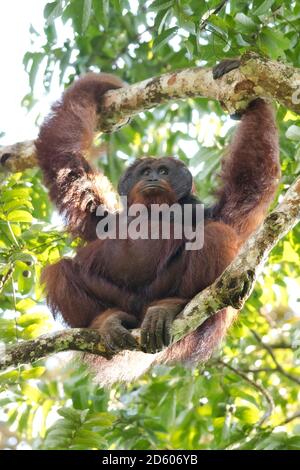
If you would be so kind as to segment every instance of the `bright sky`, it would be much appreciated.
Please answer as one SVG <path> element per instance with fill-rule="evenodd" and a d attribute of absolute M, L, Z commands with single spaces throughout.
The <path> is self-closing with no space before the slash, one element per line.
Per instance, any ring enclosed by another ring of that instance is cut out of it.
<path fill-rule="evenodd" d="M 44 21 L 43 18 L 43 10 L 46 0 L 1 0 L 0 5 L 0 52 L 1 74 L 0 102 L 1 106 L 0 117 L 0 132 L 5 132 L 6 134 L 1 140 L 1 144 L 7 144 L 22 140 L 31 139 L 35 137 L 37 132 L 34 122 L 37 113 L 37 109 L 29 114 L 21 105 L 21 100 L 29 91 L 28 76 L 24 70 L 22 62 L 24 54 L 28 51 L 32 49 L 29 31 L 31 23 L 37 31 L 42 33 Z M 46 98 L 46 103 L 44 96 L 43 105 L 46 114 L 49 104 L 50 97 Z M 42 99 L 43 91 L 42 86 L 36 90 L 37 97 Z M 38 44 L 33 47 L 35 51 Z"/>
<path fill-rule="evenodd" d="M 40 45 L 44 43 L 43 25 L 44 27 L 43 9 L 48 0 L 0 0 L 0 50 L 1 78 L 0 101 L 1 105 L 0 120 L 0 132 L 5 132 L 5 136 L 0 139 L 0 144 L 4 145 L 35 138 L 38 131 L 34 122 L 39 112 L 42 117 L 47 115 L 51 103 L 59 97 L 61 92 L 57 82 L 52 83 L 51 93 L 45 94 L 42 82 L 43 71 L 42 67 L 36 80 L 34 96 L 37 101 L 37 105 L 29 113 L 21 104 L 23 97 L 30 92 L 28 77 L 22 63 L 24 55 L 27 51 L 38 51 Z M 206 140 L 208 144 L 212 144 L 215 127 L 218 123 L 212 122 L 211 117 L 205 116 L 201 121 L 210 120 L 209 127 L 202 122 L 200 128 L 202 135 L 199 140 Z M 57 25 L 60 42 L 71 33 L 68 25 L 62 25 L 59 21 Z M 37 32 L 41 34 L 40 38 L 34 36 L 34 41 L 32 45 L 29 30 L 31 23 Z M 198 148 L 197 142 L 189 143 L 189 153 L 194 154 Z"/>

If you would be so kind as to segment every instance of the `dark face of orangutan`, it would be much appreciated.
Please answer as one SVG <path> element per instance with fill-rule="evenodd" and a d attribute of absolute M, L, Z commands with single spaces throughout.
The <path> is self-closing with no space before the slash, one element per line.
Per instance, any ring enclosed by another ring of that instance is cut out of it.
<path fill-rule="evenodd" d="M 118 191 L 121 196 L 127 196 L 129 200 L 129 204 L 136 203 L 154 203 L 158 201 L 161 203 L 165 202 L 171 204 L 179 201 L 184 197 L 190 194 L 192 189 L 192 175 L 186 166 L 181 162 L 171 157 L 166 157 L 162 158 L 142 158 L 136 161 L 124 174 L 119 183 Z"/>

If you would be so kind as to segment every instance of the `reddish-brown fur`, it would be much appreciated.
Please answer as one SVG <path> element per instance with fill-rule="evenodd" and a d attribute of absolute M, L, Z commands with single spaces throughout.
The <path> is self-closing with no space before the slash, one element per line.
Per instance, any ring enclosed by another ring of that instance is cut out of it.
<path fill-rule="evenodd" d="M 48 302 L 54 314 L 60 313 L 67 324 L 73 327 L 100 326 L 107 317 L 119 311 L 125 312 L 131 316 L 131 327 L 140 326 L 149 306 L 184 306 L 195 294 L 211 284 L 234 258 L 240 246 L 261 222 L 275 193 L 280 175 L 278 143 L 278 137 L 272 108 L 262 100 L 256 100 L 249 106 L 242 118 L 228 153 L 222 162 L 221 187 L 216 205 L 211 209 L 204 230 L 204 245 L 201 250 L 185 251 L 182 240 L 97 240 L 95 229 L 98 219 L 95 215 L 95 208 L 100 204 L 105 204 L 107 182 L 103 175 L 96 176 L 84 158 L 84 153 L 91 144 L 98 117 L 97 103 L 101 102 L 101 97 L 107 90 L 123 86 L 117 78 L 106 75 L 89 74 L 75 82 L 65 93 L 61 102 L 54 105 L 52 114 L 43 125 L 36 145 L 40 164 L 52 199 L 67 219 L 70 232 L 81 237 L 89 243 L 80 249 L 74 259 L 64 259 L 44 270 L 43 279 L 46 285 Z M 229 309 L 224 309 L 207 321 L 194 333 L 166 350 L 160 358 L 164 361 L 203 361 L 207 360 L 230 326 L 233 316 Z M 143 199 L 136 186 L 128 198 L 139 202 Z M 174 196 L 170 190 L 168 198 L 171 204 Z"/>

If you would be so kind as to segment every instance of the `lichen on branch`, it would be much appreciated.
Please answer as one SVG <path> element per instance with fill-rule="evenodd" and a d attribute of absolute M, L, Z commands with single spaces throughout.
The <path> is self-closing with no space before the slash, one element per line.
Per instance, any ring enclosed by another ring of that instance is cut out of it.
<path fill-rule="evenodd" d="M 229 113 L 245 108 L 248 102 L 254 98 L 259 96 L 272 98 L 295 112 L 300 114 L 300 70 L 275 61 L 264 58 L 250 51 L 242 56 L 240 68 L 233 70 L 217 80 L 213 79 L 212 68 L 198 67 L 184 69 L 168 73 L 116 90 L 109 91 L 104 95 L 101 107 L 101 122 L 99 122 L 99 131 L 112 132 L 127 124 L 130 118 L 143 111 L 173 100 L 184 99 L 191 97 L 204 97 L 218 100 Z M 14 172 L 30 168 L 36 165 L 36 158 L 34 141 L 27 141 L 7 146 L 0 147 L 0 171 L 6 170 Z"/>
<path fill-rule="evenodd" d="M 266 218 L 264 222 L 260 227 L 247 241 L 237 256 L 224 272 L 213 284 L 193 298 L 174 322 L 172 328 L 173 341 L 178 341 L 202 324 L 205 320 L 227 306 L 236 309 L 240 309 L 251 293 L 257 277 L 263 266 L 271 250 L 282 237 L 286 235 L 300 220 L 300 176 L 286 193 L 282 201 Z M 101 340 L 101 336 L 96 330 L 86 329 L 69 329 L 42 336 L 32 341 L 20 342 L 9 346 L 0 353 L 0 370 L 32 362 L 54 353 L 70 350 L 87 352 L 100 355 L 106 358 L 111 357 Z M 134 335 L 139 343 L 139 330 L 135 330 Z"/>

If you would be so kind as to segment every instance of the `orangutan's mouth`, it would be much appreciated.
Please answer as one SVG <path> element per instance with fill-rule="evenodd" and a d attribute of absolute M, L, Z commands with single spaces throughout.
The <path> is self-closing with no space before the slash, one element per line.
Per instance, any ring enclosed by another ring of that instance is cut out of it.
<path fill-rule="evenodd" d="M 142 186 L 144 187 L 141 190 L 141 192 L 147 192 L 155 190 L 159 191 L 163 191 L 165 192 L 167 190 L 164 185 L 163 185 L 159 183 L 148 183 Z"/>

